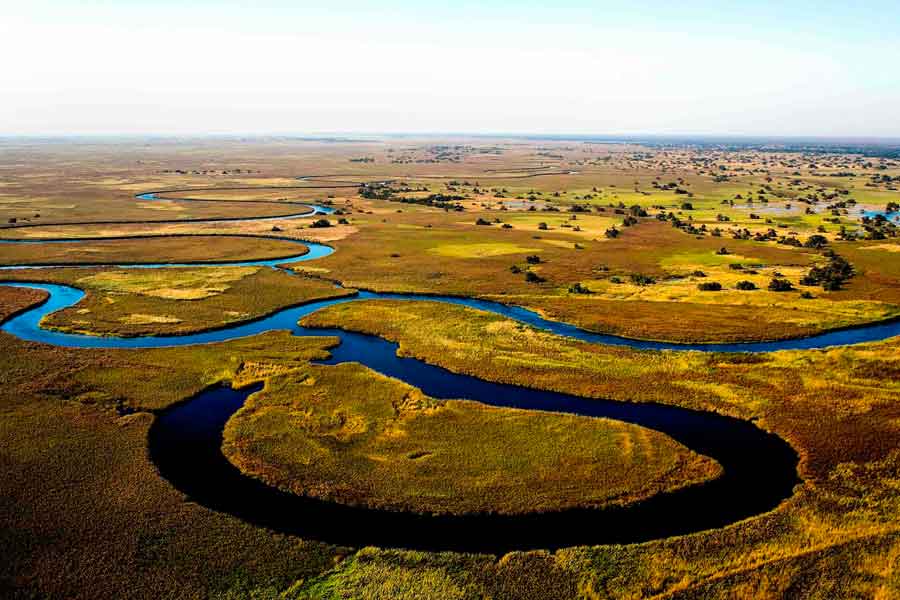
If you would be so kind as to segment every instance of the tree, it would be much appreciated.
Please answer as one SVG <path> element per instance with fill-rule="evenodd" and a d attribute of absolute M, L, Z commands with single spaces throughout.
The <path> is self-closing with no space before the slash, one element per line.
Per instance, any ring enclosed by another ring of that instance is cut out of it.
<path fill-rule="evenodd" d="M 591 290 L 582 285 L 580 282 L 573 283 L 568 289 L 569 293 L 578 294 L 592 294 Z"/>
<path fill-rule="evenodd" d="M 713 281 L 706 282 L 702 282 L 697 285 L 698 289 L 702 291 L 719 291 L 722 289 L 722 285 L 720 283 Z"/>
<path fill-rule="evenodd" d="M 756 290 L 757 286 L 752 282 L 747 280 L 743 280 L 736 283 L 736 289 L 745 291 Z"/>
<path fill-rule="evenodd" d="M 804 244 L 805 247 L 810 248 L 820 249 L 824 247 L 828 244 L 828 240 L 823 236 L 819 234 L 814 234 L 808 238 Z"/>
<path fill-rule="evenodd" d="M 309 227 L 318 228 L 326 228 L 332 226 L 330 221 L 326 219 L 320 219 L 313 222 Z"/>
<path fill-rule="evenodd" d="M 778 278 L 776 277 L 771 280 L 768 286 L 768 290 L 779 292 L 790 291 L 794 289 L 790 281 L 786 279 Z"/>
<path fill-rule="evenodd" d="M 642 286 L 651 285 L 656 282 L 655 278 L 650 276 L 638 273 L 632 273 L 630 276 L 632 283 Z"/>

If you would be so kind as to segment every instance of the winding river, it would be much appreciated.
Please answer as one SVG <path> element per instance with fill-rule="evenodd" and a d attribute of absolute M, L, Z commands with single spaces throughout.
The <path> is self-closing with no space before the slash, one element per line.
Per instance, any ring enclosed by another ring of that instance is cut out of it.
<path fill-rule="evenodd" d="M 7 319 L 0 329 L 24 340 L 76 348 L 150 348 L 219 342 L 275 330 L 288 330 L 299 336 L 335 336 L 341 340 L 324 364 L 353 361 L 417 387 L 435 398 L 466 398 L 490 405 L 615 419 L 660 431 L 693 450 L 719 461 L 724 474 L 711 481 L 660 494 L 629 506 L 523 515 L 428 516 L 348 506 L 286 493 L 241 473 L 221 453 L 223 426 L 260 385 L 238 390 L 216 386 L 159 413 L 149 432 L 149 454 L 163 477 L 189 498 L 209 508 L 276 531 L 339 544 L 500 553 L 514 549 L 555 548 L 581 544 L 632 543 L 724 526 L 771 510 L 791 495 L 797 483 L 798 456 L 785 441 L 743 420 L 671 406 L 601 400 L 490 382 L 451 372 L 416 359 L 396 356 L 397 345 L 380 338 L 336 329 L 310 329 L 297 324 L 302 317 L 330 305 L 370 299 L 424 300 L 463 305 L 505 316 L 546 331 L 587 342 L 656 350 L 685 350 L 727 352 L 766 352 L 785 349 L 805 349 L 872 341 L 900 335 L 900 322 L 896 321 L 831 332 L 800 339 L 741 344 L 679 344 L 631 339 L 589 332 L 565 323 L 548 320 L 527 309 L 471 298 L 361 291 L 353 296 L 324 300 L 284 309 L 256 320 L 189 335 L 140 337 L 98 337 L 43 329 L 40 321 L 48 314 L 79 303 L 85 292 L 67 285 L 2 281 L 2 285 L 40 289 L 48 293 L 47 300 Z M 273 260 L 220 263 L 229 266 L 268 266 L 319 259 L 335 251 L 327 245 L 303 242 L 309 252 Z M 109 265 L 150 268 L 197 265 L 193 263 L 151 263 L 136 265 Z M 42 243 L 36 240 L 4 240 L 8 243 Z M 100 238 L 65 239 L 74 243 Z M 323 206 L 301 214 L 317 214 Z"/>

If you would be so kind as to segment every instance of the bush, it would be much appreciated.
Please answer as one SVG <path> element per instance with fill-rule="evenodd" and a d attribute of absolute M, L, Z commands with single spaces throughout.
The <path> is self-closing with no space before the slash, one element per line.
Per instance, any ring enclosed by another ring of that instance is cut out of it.
<path fill-rule="evenodd" d="M 757 286 L 753 282 L 745 280 L 737 282 L 736 289 L 745 291 L 756 290 Z"/>
<path fill-rule="evenodd" d="M 541 259 L 540 256 L 536 255 L 528 255 L 526 258 L 526 262 L 529 264 L 537 264 L 541 263 Z"/>
<path fill-rule="evenodd" d="M 525 278 L 527 282 L 532 283 L 541 283 L 547 281 L 532 271 L 528 271 Z"/>
<path fill-rule="evenodd" d="M 818 234 L 814 234 L 808 238 L 804 244 L 805 247 L 819 249 L 824 247 L 828 244 L 828 240 L 823 236 Z"/>
<path fill-rule="evenodd" d="M 722 289 L 722 285 L 720 283 L 712 281 L 707 282 L 703 282 L 699 283 L 697 287 L 701 291 L 719 291 Z"/>
<path fill-rule="evenodd" d="M 632 283 L 642 286 L 651 285 L 657 281 L 653 277 L 645 275 L 638 273 L 632 273 L 630 276 Z"/>
<path fill-rule="evenodd" d="M 721 247 L 720 249 L 716 251 L 716 254 L 719 255 L 727 255 L 731 253 L 725 247 Z"/>
<path fill-rule="evenodd" d="M 768 290 L 779 292 L 790 291 L 794 289 L 790 281 L 776 277 L 771 280 L 768 286 Z"/>
<path fill-rule="evenodd" d="M 549 229 L 547 223 L 545 222 L 540 222 L 538 225 L 538 229 L 541 230 L 547 230 Z"/>
<path fill-rule="evenodd" d="M 619 237 L 620 231 L 614 227 L 613 227 L 606 229 L 604 236 L 611 239 L 613 239 Z"/>
<path fill-rule="evenodd" d="M 696 270 L 691 274 L 695 277 L 705 277 L 707 276 L 706 273 L 700 270 Z"/>
<path fill-rule="evenodd" d="M 582 285 L 580 282 L 573 283 L 568 289 L 569 293 L 578 294 L 592 294 L 591 290 Z"/>
<path fill-rule="evenodd" d="M 853 277 L 854 273 L 853 267 L 847 260 L 840 256 L 832 252 L 828 253 L 829 259 L 829 263 L 824 266 L 814 266 L 810 270 L 799 282 L 803 285 L 811 286 L 821 284 L 826 291 L 834 291 L 839 290 L 845 281 Z"/>
<path fill-rule="evenodd" d="M 479 225 L 488 226 L 492 224 L 488 221 L 482 218 L 478 218 L 476 221 L 476 225 Z"/>
<path fill-rule="evenodd" d="M 309 227 L 318 228 L 325 228 L 333 226 L 330 221 L 326 219 L 320 219 L 313 222 Z"/>

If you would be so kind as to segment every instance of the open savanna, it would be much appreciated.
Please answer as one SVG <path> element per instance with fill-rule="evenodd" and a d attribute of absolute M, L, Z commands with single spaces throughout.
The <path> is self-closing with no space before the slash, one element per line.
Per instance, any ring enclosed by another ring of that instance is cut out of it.
<path fill-rule="evenodd" d="M 142 237 L 127 239 L 99 239 L 80 242 L 0 243 L 0 265 L 55 265 L 202 262 L 212 263 L 221 262 L 263 260 L 297 256 L 306 252 L 305 246 L 289 241 L 266 237 L 169 235 Z"/>
<path fill-rule="evenodd" d="M 811 266 L 824 260 L 819 251 L 770 243 L 710 237 L 697 238 L 654 219 L 643 219 L 614 239 L 573 231 L 573 226 L 602 217 L 549 213 L 546 218 L 536 213 L 479 212 L 477 218 L 511 224 L 477 225 L 475 214 L 380 201 L 354 202 L 346 212 L 356 232 L 337 243 L 338 252 L 313 264 L 299 264 L 295 267 L 357 288 L 484 297 L 537 310 L 550 318 L 566 321 L 591 330 L 642 338 L 694 341 L 773 339 L 805 335 L 818 331 L 893 317 L 900 307 L 900 279 L 871 260 L 859 266 L 857 275 L 840 291 L 810 290 L 815 299 L 800 298 L 804 289 L 796 284 Z M 798 289 L 791 292 L 768 292 L 768 284 L 776 274 L 789 277 Z M 725 288 L 719 292 L 700 292 L 698 283 L 717 280 Z M 749 279 L 761 289 L 750 291 L 735 290 L 736 282 Z M 591 293 L 570 293 L 570 288 L 577 283 Z M 383 212 L 370 214 L 367 206 L 380 203 Z M 650 277 L 639 285 L 632 284 L 634 274 Z M 532 272 L 544 281 L 527 281 L 527 272 Z M 839 253 L 854 244 L 834 245 Z M 547 222 L 547 229 L 538 229 L 539 222 Z M 391 214 L 384 206 L 396 207 Z M 718 254 L 724 247 L 728 255 Z"/>
<path fill-rule="evenodd" d="M 337 243 L 338 253 L 303 270 L 351 285 L 385 290 L 478 295 L 523 305 L 594 330 L 646 338 L 698 341 L 767 339 L 788 337 L 889 317 L 900 303 L 899 279 L 885 273 L 893 262 L 890 249 L 872 250 L 872 259 L 860 259 L 856 276 L 839 291 L 810 290 L 815 300 L 800 300 L 800 292 L 780 293 L 736 291 L 731 285 L 746 278 L 763 290 L 776 271 L 796 280 L 809 265 L 821 260 L 818 252 L 774 243 L 731 240 L 731 229 L 774 230 L 804 240 L 823 226 L 836 251 L 854 254 L 865 242 L 833 242 L 837 225 L 825 221 L 829 194 L 882 204 L 897 195 L 884 183 L 872 184 L 874 175 L 900 173 L 895 163 L 847 155 L 805 155 L 797 153 L 728 152 L 712 149 L 655 149 L 636 146 L 561 142 L 531 143 L 509 140 L 441 142 L 418 140 L 319 143 L 300 140 L 270 140 L 256 144 L 184 142 L 141 148 L 101 145 L 13 146 L 0 162 L 0 169 L 11 175 L 0 191 L 10 202 L 39 203 L 42 194 L 70 197 L 73 207 L 62 212 L 68 221 L 80 216 L 126 217 L 156 203 L 135 201 L 132 194 L 153 189 L 188 190 L 172 194 L 236 200 L 278 200 L 295 191 L 311 200 L 332 202 L 341 214 L 328 217 L 334 227 L 311 229 L 309 218 L 268 222 L 182 223 L 13 228 L 0 231 L 6 237 L 54 237 L 205 233 L 271 234 Z M 434 193 L 461 195 L 467 211 L 459 213 L 388 201 L 360 199 L 355 188 L 315 188 L 349 181 L 389 181 L 406 196 L 421 197 Z M 724 291 L 699 293 L 688 256 L 700 267 L 721 247 L 762 267 L 756 275 L 714 269 L 706 275 L 724 285 Z M 650 219 L 630 228 L 622 227 L 623 211 L 635 203 L 654 215 L 662 208 L 698 225 L 721 226 L 723 236 L 697 238 Z M 271 204 L 229 202 L 208 204 L 221 216 L 265 216 Z M 805 215 L 797 198 L 818 194 L 813 215 Z M 628 283 L 633 273 L 656 278 L 656 284 L 639 288 Z M 561 212 L 524 211 L 533 196 L 535 205 L 555 207 Z M 594 294 L 573 295 L 568 290 L 576 282 Z M 192 211 L 205 204 L 177 202 L 171 205 Z M 499 210 L 505 201 L 519 201 L 520 210 Z M 604 237 L 611 226 L 623 231 L 617 240 Z M 524 271 L 531 271 L 545 282 L 528 283 Z M 590 213 L 567 213 L 575 205 L 590 208 Z M 526 256 L 540 256 L 541 264 L 526 265 Z M 477 218 L 509 224 L 475 225 Z M 859 221 L 853 215 L 840 217 L 842 224 Z M 267 189 L 296 185 L 310 190 Z M 763 220 L 749 219 L 750 212 L 759 212 Z M 753 194 L 754 208 L 742 207 Z M 833 177 L 849 170 L 855 177 Z M 789 214 L 778 211 L 793 202 Z M 375 162 L 350 162 L 369 157 Z"/>
<path fill-rule="evenodd" d="M 353 292 L 337 288 L 331 282 L 305 277 L 299 277 L 265 267 L 190 267 L 155 269 L 78 269 L 74 268 L 18 271 L 7 271 L 2 274 L 6 280 L 35 281 L 66 284 L 85 290 L 87 295 L 76 305 L 48 316 L 42 325 L 54 329 L 99 335 L 161 335 L 182 334 L 217 328 L 267 315 L 281 308 L 325 298 L 347 295 Z"/>
<path fill-rule="evenodd" d="M 603 419 L 490 407 L 475 402 L 431 399 L 411 386 L 383 376 L 355 363 L 315 367 L 269 379 L 265 390 L 254 395 L 230 421 L 225 432 L 224 453 L 243 471 L 292 492 L 355 505 L 432 514 L 524 513 L 628 503 L 664 491 L 717 476 L 721 470 L 715 462 L 690 451 L 664 435 L 637 426 Z"/>

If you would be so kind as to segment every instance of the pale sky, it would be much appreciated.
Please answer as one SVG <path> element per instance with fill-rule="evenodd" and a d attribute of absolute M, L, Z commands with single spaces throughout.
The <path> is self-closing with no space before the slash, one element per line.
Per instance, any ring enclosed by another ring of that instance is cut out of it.
<path fill-rule="evenodd" d="M 743 2 L 461 1 L 425 7 L 426 2 L 328 2 L 173 0 L 0 0 L 0 135 L 273 133 L 288 134 L 410 132 L 510 133 L 799 135 L 900 137 L 900 1 L 874 1 L 864 8 L 848 2 Z"/>

